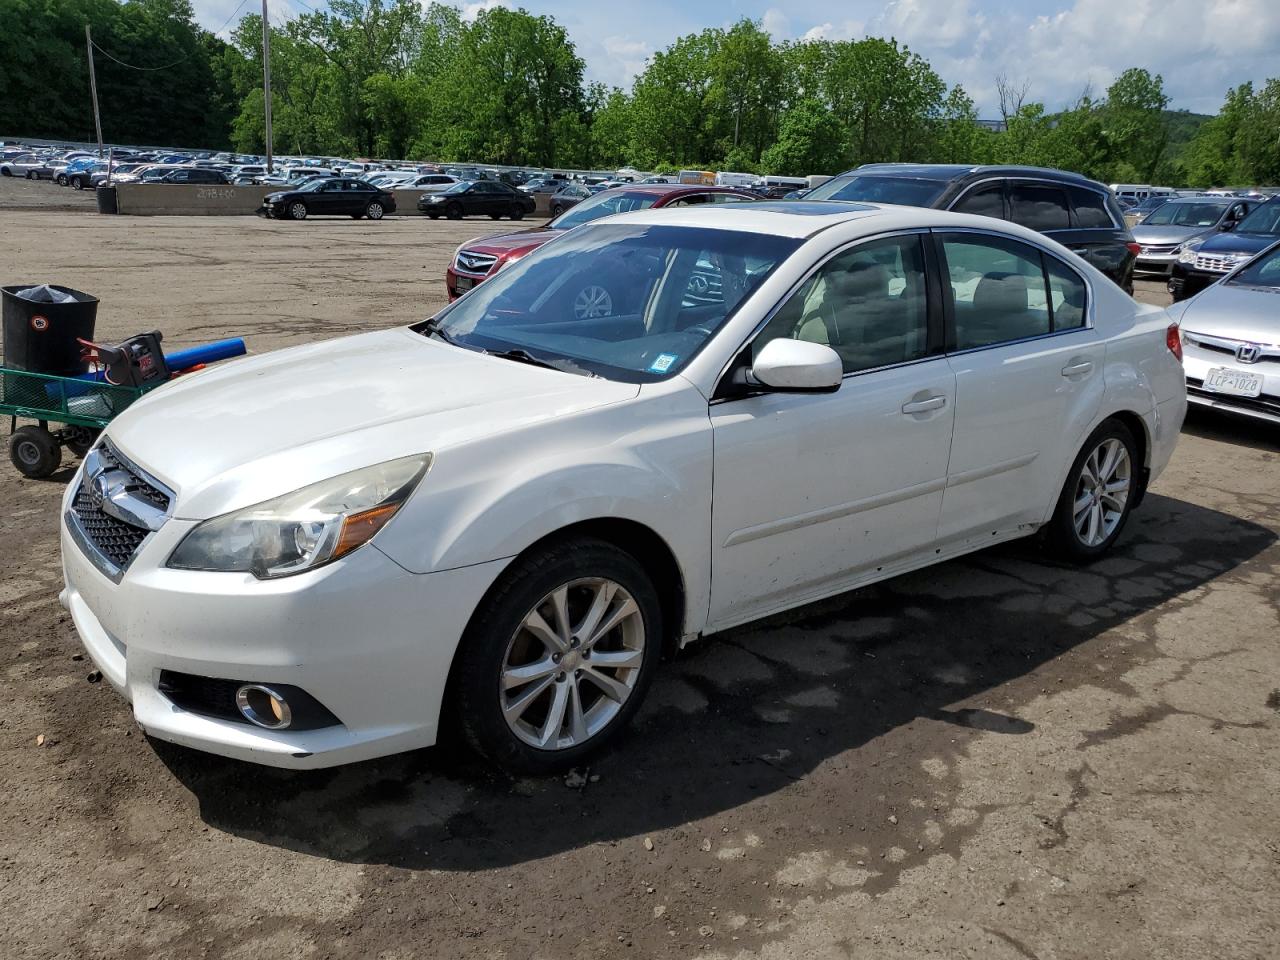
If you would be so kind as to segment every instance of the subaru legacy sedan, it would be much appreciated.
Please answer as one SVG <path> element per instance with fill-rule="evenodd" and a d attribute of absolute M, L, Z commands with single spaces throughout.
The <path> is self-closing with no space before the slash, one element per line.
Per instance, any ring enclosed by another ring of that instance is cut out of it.
<path fill-rule="evenodd" d="M 707 634 L 1036 532 L 1064 559 L 1084 563 L 1107 553 L 1172 453 L 1187 406 L 1179 334 L 1165 310 L 1137 304 L 1094 268 L 1046 236 L 997 219 L 904 207 L 798 201 L 729 204 L 634 212 L 586 224 L 533 251 L 424 323 L 276 352 L 180 379 L 149 394 L 110 424 L 70 484 L 61 510 L 65 603 L 88 652 L 152 737 L 282 768 L 328 766 L 431 745 L 446 725 L 505 770 L 545 772 L 582 762 L 627 727 L 666 653 Z M 583 277 L 610 289 L 613 312 L 582 318 L 572 308 Z"/>

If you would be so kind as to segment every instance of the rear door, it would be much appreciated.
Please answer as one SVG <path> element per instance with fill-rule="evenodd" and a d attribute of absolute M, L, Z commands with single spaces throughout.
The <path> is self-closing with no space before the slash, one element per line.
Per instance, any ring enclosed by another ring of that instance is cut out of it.
<path fill-rule="evenodd" d="M 1063 451 L 1078 447 L 1102 397 L 1104 344 L 1089 320 L 1090 300 L 1087 283 L 1070 263 L 1025 242 L 976 231 L 935 231 L 934 242 L 942 276 L 949 362 L 956 379 L 954 435 L 939 528 L 939 540 L 963 539 L 1040 521 L 1060 490 Z"/>
<path fill-rule="evenodd" d="M 1055 239 L 1067 246 L 1122 287 L 1130 284 L 1135 255 L 1128 245 L 1134 241 L 1121 213 L 1113 209 L 1115 202 L 1101 192 L 1091 188 L 1069 185 L 1067 191 L 1071 206 L 1072 228 L 1067 240 L 1054 234 Z"/>

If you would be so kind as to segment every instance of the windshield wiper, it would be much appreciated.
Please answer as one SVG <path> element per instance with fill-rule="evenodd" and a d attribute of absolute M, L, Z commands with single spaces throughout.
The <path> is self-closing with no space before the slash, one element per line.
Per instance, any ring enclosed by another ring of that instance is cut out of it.
<path fill-rule="evenodd" d="M 514 348 L 502 351 L 483 351 L 488 355 L 540 367 L 591 377 L 600 376 L 567 359 L 546 359 L 537 357 L 522 348 Z"/>
<path fill-rule="evenodd" d="M 432 318 L 420 327 L 422 333 L 427 336 L 433 336 L 450 345 L 459 346 L 457 342 L 452 336 L 441 329 L 440 322 L 437 318 Z"/>

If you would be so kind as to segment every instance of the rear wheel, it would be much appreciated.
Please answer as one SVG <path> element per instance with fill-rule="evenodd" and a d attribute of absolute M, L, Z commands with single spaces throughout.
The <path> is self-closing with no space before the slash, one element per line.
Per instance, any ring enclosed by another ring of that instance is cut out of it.
<path fill-rule="evenodd" d="M 306 204 L 300 201 L 296 201 L 289 206 L 289 214 L 292 219 L 300 221 L 306 219 L 308 215 Z"/>
<path fill-rule="evenodd" d="M 56 178 L 56 182 L 61 186 L 66 186 L 68 181 L 66 174 L 59 173 Z"/>
<path fill-rule="evenodd" d="M 1073 562 L 1084 563 L 1099 558 L 1113 547 L 1129 517 L 1138 488 L 1140 466 L 1136 442 L 1128 427 L 1116 420 L 1106 420 L 1091 434 L 1073 464 L 1048 527 L 1047 542 L 1053 552 Z"/>
<path fill-rule="evenodd" d="M 381 220 L 384 215 L 384 208 L 380 201 L 371 201 L 365 211 L 365 215 L 372 220 Z"/>
<path fill-rule="evenodd" d="M 634 558 L 608 543 L 585 539 L 542 548 L 515 562 L 483 602 L 469 626 L 459 649 L 452 699 L 464 735 L 475 749 L 509 772 L 547 773 L 579 764 L 598 751 L 625 727 L 642 702 L 660 655 L 663 625 L 660 603 L 649 576 Z"/>
<path fill-rule="evenodd" d="M 57 441 L 48 430 L 42 427 L 29 425 L 21 427 L 14 431 L 10 438 L 9 450 L 11 462 L 20 473 L 29 478 L 40 479 L 47 477 L 56 471 L 61 462 L 61 449 Z"/>
<path fill-rule="evenodd" d="M 564 208 L 558 204 L 551 206 L 550 213 L 553 218 L 558 217 L 564 212 Z"/>
<path fill-rule="evenodd" d="M 84 185 L 82 178 L 78 176 L 75 176 L 70 179 L 70 186 L 77 191 L 82 190 Z"/>

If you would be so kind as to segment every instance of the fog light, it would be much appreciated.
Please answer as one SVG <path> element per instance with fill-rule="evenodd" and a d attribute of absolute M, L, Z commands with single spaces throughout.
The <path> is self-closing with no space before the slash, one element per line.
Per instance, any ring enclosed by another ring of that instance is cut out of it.
<path fill-rule="evenodd" d="M 270 687 L 258 684 L 247 684 L 239 688 L 236 693 L 236 704 L 241 714 L 249 721 L 258 726 L 269 729 L 283 729 L 290 725 L 292 718 L 290 707 L 283 697 Z"/>

